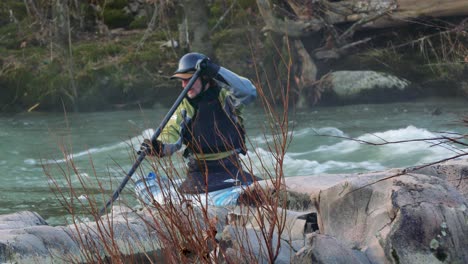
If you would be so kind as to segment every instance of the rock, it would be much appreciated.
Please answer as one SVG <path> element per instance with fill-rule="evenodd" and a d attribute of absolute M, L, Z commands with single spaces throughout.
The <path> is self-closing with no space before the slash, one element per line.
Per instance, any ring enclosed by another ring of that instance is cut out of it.
<path fill-rule="evenodd" d="M 460 85 L 459 89 L 460 91 L 459 93 L 466 99 L 468 99 L 468 81 L 461 81 L 459 87 Z M 464 60 L 468 60 L 468 56 L 464 58 L 466 59 Z"/>
<path fill-rule="evenodd" d="M 464 197 L 468 199 L 468 160 L 464 159 L 453 159 L 455 160 L 450 160 L 443 163 L 433 165 L 419 169 L 415 171 L 417 173 L 434 176 L 438 177 L 445 180 L 459 191 Z"/>
<path fill-rule="evenodd" d="M 59 263 L 67 259 L 70 255 L 75 256 L 80 256 L 80 248 L 76 242 L 65 231 L 65 227 L 54 227 L 42 225 L 16 229 L 10 229 L 0 230 L 0 252 L 2 253 L 0 256 L 0 262 L 3 263 L 7 262 L 10 263 L 41 263 L 52 262 L 52 259 Z"/>
<path fill-rule="evenodd" d="M 130 16 L 131 14 L 132 16 L 132 12 L 129 7 L 126 6 L 122 9 L 125 14 Z"/>
<path fill-rule="evenodd" d="M 142 263 L 148 258 L 154 262 L 165 262 L 169 256 L 196 261 L 198 256 L 207 257 L 216 262 L 243 263 L 261 262 L 291 263 L 351 263 L 468 263 L 468 226 L 467 199 L 460 192 L 465 190 L 465 185 L 450 183 L 454 179 L 455 183 L 466 180 L 465 169 L 468 161 L 462 160 L 449 162 L 420 171 L 428 174 L 404 173 L 398 169 L 371 173 L 293 177 L 278 183 L 282 189 L 271 193 L 272 182 L 265 181 L 258 184 L 267 191 L 257 194 L 263 197 L 262 201 L 277 201 L 277 205 L 259 204 L 255 207 L 244 205 L 234 208 L 210 208 L 204 210 L 188 203 L 176 210 L 162 211 L 151 207 L 136 211 L 124 206 L 114 206 L 111 214 L 103 216 L 96 222 L 78 222 L 74 225 L 59 227 L 50 227 L 37 213 L 29 212 L 0 216 L 0 262 L 16 263 L 123 262 L 139 259 Z M 296 211 L 280 208 L 276 206 L 294 207 Z M 219 239 L 217 244 L 213 238 Z"/>
<path fill-rule="evenodd" d="M 406 89 L 410 87 L 409 81 L 386 73 L 371 71 L 336 71 L 327 76 L 324 83 L 326 90 L 331 92 L 323 96 L 331 97 L 322 99 L 336 101 L 343 103 L 382 102 L 388 102 L 406 100 L 410 99 L 413 96 L 407 96 L 411 93 Z"/>
<path fill-rule="evenodd" d="M 309 195 L 312 201 L 315 201 L 318 197 L 321 191 L 327 189 L 331 187 L 347 180 L 353 177 L 357 177 L 353 174 L 322 174 L 318 175 L 310 176 L 305 176 L 285 177 L 285 183 L 289 191 L 293 191 L 299 193 L 305 193 Z M 262 185 L 269 186 L 266 184 L 261 182 Z M 313 184 L 307 183 L 313 181 Z"/>
<path fill-rule="evenodd" d="M 132 2 L 128 4 L 128 9 L 129 7 L 130 12 L 134 14 L 135 13 L 139 10 L 140 4 L 139 2 Z"/>
<path fill-rule="evenodd" d="M 65 231 L 65 227 L 37 226 L 20 229 L 13 229 L 6 232 L 1 231 L 0 239 L 0 243 L 10 250 L 14 250 L 9 260 L 13 259 L 21 263 L 51 261 L 52 259 L 61 260 L 72 259 L 76 256 L 80 256 L 80 247 Z"/>
<path fill-rule="evenodd" d="M 0 215 L 0 230 L 9 229 L 16 229 L 33 226 L 42 225 L 47 225 L 47 223 L 41 216 L 34 212 L 25 211 L 21 211 L 16 213 L 4 215 Z"/>
<path fill-rule="evenodd" d="M 157 237 L 152 228 L 147 226 L 154 218 L 148 213 L 142 212 L 138 214 L 126 207 L 114 206 L 115 217 L 109 220 L 106 215 L 98 222 L 84 222 L 73 225 L 58 227 L 48 226 L 35 212 L 23 212 L 0 217 L 0 221 L 7 222 L 12 219 L 22 219 L 17 222 L 11 222 L 0 230 L 0 263 L 78 263 L 100 261 L 115 255 L 117 251 L 119 256 L 132 255 L 144 252 L 153 252 L 158 250 Z"/>
<path fill-rule="evenodd" d="M 330 236 L 314 233 L 307 236 L 307 245 L 298 252 L 295 255 L 291 263 L 296 264 L 307 264 L 311 263 L 318 264 L 338 263 L 357 264 L 370 263 L 367 258 L 358 256 L 363 254 L 357 250 L 353 250 L 348 247 L 335 238 Z"/>
<path fill-rule="evenodd" d="M 169 40 L 165 42 L 162 42 L 160 45 L 161 48 L 177 48 L 179 47 L 178 42 L 179 41 L 173 40 Z"/>
<path fill-rule="evenodd" d="M 267 244 L 263 238 L 266 233 L 265 230 L 260 230 L 249 227 L 229 226 L 224 229 L 221 243 L 233 246 L 226 249 L 230 254 L 230 259 L 226 261 L 229 263 L 253 263 L 252 260 L 256 263 L 269 263 L 269 252 L 276 256 L 274 263 L 278 264 L 291 262 L 293 250 L 287 241 L 281 240 L 276 232 L 272 233 L 271 240 L 268 241 L 272 243 Z M 271 250 L 268 250 L 269 246 Z"/>
<path fill-rule="evenodd" d="M 468 252 L 463 249 L 468 248 L 467 204 L 466 199 L 443 179 L 415 173 L 388 178 L 392 175 L 398 175 L 399 171 L 395 170 L 385 172 L 364 174 L 324 190 L 320 194 L 318 211 L 320 223 L 320 232 L 344 242 L 348 247 L 361 249 L 367 256 L 372 263 L 437 263 L 441 262 L 460 263 L 466 263 L 468 259 Z M 441 243 L 436 244 L 434 240 Z"/>
<path fill-rule="evenodd" d="M 149 17 L 148 11 L 145 9 L 139 9 L 135 16 L 136 18 Z"/>

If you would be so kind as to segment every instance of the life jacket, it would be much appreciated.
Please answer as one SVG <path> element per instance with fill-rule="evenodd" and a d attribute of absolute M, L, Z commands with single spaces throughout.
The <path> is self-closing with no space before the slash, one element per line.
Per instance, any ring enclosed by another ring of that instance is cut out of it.
<path fill-rule="evenodd" d="M 237 150 L 239 152 L 244 152 L 246 148 L 245 145 L 245 131 L 242 125 L 238 122 L 238 119 L 233 112 L 229 113 L 223 107 L 220 101 L 219 97 L 221 89 L 218 85 L 210 88 L 194 99 L 188 99 L 189 103 L 194 107 L 195 113 L 183 134 L 183 141 L 189 151 L 194 154 L 205 154 L 218 153 Z"/>

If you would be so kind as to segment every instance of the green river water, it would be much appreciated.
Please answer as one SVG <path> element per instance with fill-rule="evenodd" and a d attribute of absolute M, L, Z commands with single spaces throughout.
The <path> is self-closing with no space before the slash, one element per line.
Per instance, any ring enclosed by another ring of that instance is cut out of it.
<path fill-rule="evenodd" d="M 86 197 L 87 192 L 101 193 L 97 183 L 101 182 L 105 191 L 99 202 L 108 197 L 121 181 L 133 162 L 133 146 L 139 145 L 143 130 L 157 127 L 168 109 L 163 107 L 156 109 L 71 114 L 39 113 L 35 112 L 10 115 L 0 113 L 0 215 L 25 210 L 36 211 L 51 224 L 64 224 L 70 215 L 63 205 L 63 201 L 72 201 L 71 191 L 76 192 L 76 196 Z M 363 145 L 355 141 L 325 135 L 356 138 L 380 143 L 382 138 L 389 141 L 436 137 L 442 133 L 457 133 L 468 134 L 467 129 L 459 120 L 468 115 L 468 101 L 459 99 L 427 99 L 421 101 L 387 104 L 341 106 L 337 107 L 319 107 L 296 111 L 289 111 L 292 140 L 284 160 L 284 174 L 288 176 L 309 175 L 313 177 L 325 177 L 318 174 L 361 172 L 422 164 L 466 152 L 462 147 L 444 144 L 435 146 L 430 142 L 417 142 L 376 146 Z M 271 160 L 270 148 L 273 136 L 262 108 L 251 107 L 246 109 L 246 126 L 250 141 L 250 157 L 255 170 L 260 176 L 263 169 L 259 168 L 260 160 Z M 124 198 L 133 196 L 133 186 L 131 181 L 120 196 Z M 50 187 L 56 183 L 62 187 L 63 196 L 57 197 Z M 65 161 L 66 155 L 73 160 L 78 174 L 72 171 Z M 89 184 L 88 192 L 83 190 L 79 179 L 85 179 Z M 274 170 L 272 162 L 266 169 Z M 51 174 L 47 177 L 44 168 Z M 132 206 L 132 198 L 127 200 Z"/>

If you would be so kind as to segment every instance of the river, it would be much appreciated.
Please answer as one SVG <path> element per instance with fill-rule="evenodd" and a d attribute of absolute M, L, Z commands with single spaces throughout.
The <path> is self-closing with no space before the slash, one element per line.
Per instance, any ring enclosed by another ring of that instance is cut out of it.
<path fill-rule="evenodd" d="M 71 216 L 62 203 L 74 201 L 71 194 L 74 190 L 77 197 L 86 197 L 86 191 L 82 187 L 80 179 L 90 183 L 88 192 L 99 193 L 98 181 L 102 184 L 106 199 L 122 180 L 133 162 L 133 149 L 140 141 L 142 132 L 159 124 L 168 109 L 161 107 L 157 109 L 86 113 L 24 113 L 12 115 L 0 114 L 0 215 L 25 210 L 36 211 L 52 225 L 64 224 Z M 459 121 L 468 114 L 468 102 L 463 99 L 428 99 L 411 102 L 384 104 L 367 104 L 333 107 L 317 107 L 299 111 L 289 111 L 290 143 L 285 156 L 283 169 L 286 176 L 308 175 L 315 177 L 320 174 L 365 172 L 395 167 L 404 167 L 427 163 L 452 156 L 463 151 L 452 145 L 429 142 L 415 142 L 374 146 L 363 144 L 343 137 L 376 142 L 429 138 L 448 133 L 467 133 L 467 128 Z M 250 157 L 257 176 L 265 173 L 260 160 L 271 160 L 271 144 L 275 134 L 269 128 L 263 109 L 259 107 L 248 107 L 245 112 L 246 126 L 250 141 Z M 130 197 L 133 193 L 133 183 L 129 182 L 121 196 Z M 56 184 L 64 187 L 59 197 L 50 188 Z M 66 160 L 72 158 L 77 172 L 72 171 Z M 267 162 L 266 170 L 273 170 L 274 164 Z M 143 162 L 143 171 L 148 169 L 147 162 Z"/>

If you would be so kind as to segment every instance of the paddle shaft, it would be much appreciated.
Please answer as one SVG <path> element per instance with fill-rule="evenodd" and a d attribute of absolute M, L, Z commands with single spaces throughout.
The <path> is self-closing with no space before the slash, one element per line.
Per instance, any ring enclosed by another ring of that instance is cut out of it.
<path fill-rule="evenodd" d="M 200 68 L 194 74 L 187 85 L 180 94 L 171 108 L 162 121 L 160 125 L 151 138 L 151 142 L 157 139 L 168 122 L 186 95 L 200 75 Z M 116 199 L 117 199 L 124 188 L 143 160 L 145 159 L 146 155 L 145 151 L 141 151 L 137 159 L 134 163 L 131 168 L 128 172 L 120 185 L 114 192 L 111 198 L 107 202 L 104 207 L 100 210 L 99 215 L 102 216 Z"/>

